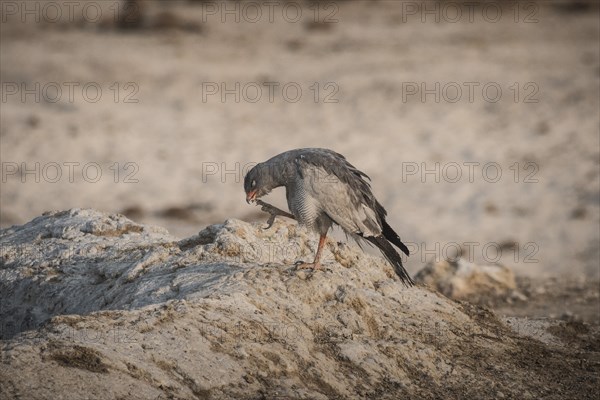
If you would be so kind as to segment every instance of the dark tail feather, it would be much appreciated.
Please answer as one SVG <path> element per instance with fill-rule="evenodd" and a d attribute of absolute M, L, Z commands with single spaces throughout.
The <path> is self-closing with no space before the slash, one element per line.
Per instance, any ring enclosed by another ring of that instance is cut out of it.
<path fill-rule="evenodd" d="M 389 241 L 395 245 L 405 254 L 409 257 L 409 250 L 405 244 L 401 242 L 399 235 L 391 228 L 385 220 L 385 218 L 381 218 L 383 228 L 382 232 L 384 237 Z"/>
<path fill-rule="evenodd" d="M 376 237 L 365 237 L 366 241 L 367 240 L 379 248 L 390 263 L 393 267 L 396 273 L 400 278 L 403 284 L 407 287 L 413 286 L 414 283 L 403 266 L 402 262 L 401 257 L 398 253 L 386 238 L 380 235 Z"/>

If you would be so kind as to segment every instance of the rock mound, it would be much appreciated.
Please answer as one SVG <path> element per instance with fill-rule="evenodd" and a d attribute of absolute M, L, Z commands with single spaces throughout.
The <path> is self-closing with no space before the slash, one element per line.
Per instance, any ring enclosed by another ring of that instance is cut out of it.
<path fill-rule="evenodd" d="M 512 270 L 502 265 L 478 265 L 461 258 L 454 260 L 444 260 L 437 262 L 430 262 L 415 276 L 415 280 L 436 289 L 447 297 L 457 300 L 463 300 L 482 305 L 492 305 L 498 303 L 511 302 L 515 300 L 526 300 L 525 296 L 518 291 L 514 274 Z"/>
<path fill-rule="evenodd" d="M 515 332 L 488 311 L 466 303 L 458 303 L 423 287 L 404 288 L 386 262 L 345 244 L 328 243 L 322 272 L 295 271 L 294 261 L 311 258 L 317 239 L 295 225 L 278 222 L 269 230 L 234 219 L 208 228 L 180 242 L 160 228 L 139 225 L 122 216 L 78 209 L 45 214 L 24 225 L 1 231 L 0 282 L 2 353 L 0 368 L 0 398 L 57 399 L 388 399 L 411 398 L 563 398 L 576 390 L 578 395 L 593 396 L 598 369 L 580 363 L 577 356 Z"/>

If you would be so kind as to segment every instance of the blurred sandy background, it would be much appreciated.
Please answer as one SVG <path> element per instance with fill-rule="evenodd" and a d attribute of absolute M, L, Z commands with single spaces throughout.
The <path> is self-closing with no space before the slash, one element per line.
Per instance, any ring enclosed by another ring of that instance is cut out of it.
<path fill-rule="evenodd" d="M 244 2 L 144 1 L 131 5 L 119 1 L 49 2 L 3 2 L 0 47 L 2 94 L 0 132 L 2 169 L 0 226 L 19 225 L 48 210 L 87 207 L 122 213 L 137 221 L 162 225 L 181 238 L 229 218 L 266 221 L 266 217 L 245 203 L 241 180 L 248 166 L 289 149 L 301 147 L 328 147 L 345 155 L 352 163 L 372 177 L 374 192 L 388 210 L 391 225 L 414 247 L 407 266 L 412 273 L 433 257 L 440 258 L 457 243 L 478 262 L 496 261 L 496 249 L 502 249 L 501 262 L 514 268 L 517 274 L 598 275 L 600 228 L 599 123 L 599 11 L 596 2 L 488 2 L 470 9 L 461 2 L 338 1 L 314 3 L 278 1 L 277 5 Z M 273 193 L 271 202 L 283 205 L 284 193 Z M 439 165 L 439 183 L 434 174 L 421 175 L 423 167 L 433 171 Z M 262 97 L 256 101 L 256 88 L 262 88 Z M 232 91 L 222 99 L 222 87 Z M 457 164 L 463 176 L 456 180 Z"/>

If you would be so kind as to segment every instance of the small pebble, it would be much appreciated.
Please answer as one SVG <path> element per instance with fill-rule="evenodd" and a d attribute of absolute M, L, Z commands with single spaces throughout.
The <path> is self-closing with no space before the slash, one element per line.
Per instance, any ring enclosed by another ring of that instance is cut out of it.
<path fill-rule="evenodd" d="M 299 270 L 296 272 L 296 276 L 300 279 L 305 280 L 312 274 L 306 270 Z"/>

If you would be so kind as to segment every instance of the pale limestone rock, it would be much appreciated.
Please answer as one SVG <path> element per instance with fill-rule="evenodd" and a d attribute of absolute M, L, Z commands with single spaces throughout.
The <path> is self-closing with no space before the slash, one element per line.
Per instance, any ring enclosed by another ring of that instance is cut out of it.
<path fill-rule="evenodd" d="M 500 385 L 505 396 L 517 398 L 526 389 L 536 398 L 551 396 L 540 388 L 560 386 L 543 363 L 528 365 L 530 347 L 536 351 L 535 359 L 550 360 L 553 353 L 512 331 L 489 312 L 465 303 L 459 304 L 423 287 L 404 288 L 383 258 L 369 256 L 352 246 L 327 243 L 323 271 L 296 271 L 292 263 L 312 256 L 317 239 L 295 225 L 279 221 L 269 230 L 237 220 L 211 226 L 194 236 L 178 242 L 163 229 L 137 224 L 121 216 L 80 209 L 48 213 L 28 223 L 0 231 L 0 314 L 1 320 L 0 399 L 273 399 L 335 399 L 463 398 L 469 393 L 478 398 L 492 398 Z M 497 367 L 482 368 L 482 356 Z"/>
<path fill-rule="evenodd" d="M 480 304 L 489 304 L 495 301 L 511 300 L 515 298 L 525 300 L 517 290 L 514 273 L 508 267 L 500 265 L 477 265 L 459 257 L 456 261 L 445 260 L 438 262 L 430 262 L 415 276 L 415 280 L 436 289 L 447 297 L 458 300 L 465 300 Z"/>

